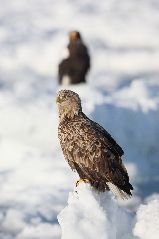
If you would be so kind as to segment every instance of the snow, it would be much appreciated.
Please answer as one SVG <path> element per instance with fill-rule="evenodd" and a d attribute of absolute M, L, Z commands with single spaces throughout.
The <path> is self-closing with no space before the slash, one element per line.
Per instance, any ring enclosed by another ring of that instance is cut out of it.
<path fill-rule="evenodd" d="M 145 204 L 140 205 L 140 206 L 137 212 L 137 221 L 134 230 L 134 235 L 139 237 L 141 239 L 149 239 L 149 238 L 153 239 L 157 239 L 159 234 L 159 196 L 157 197 L 156 195 L 156 198 L 150 200 Z"/>
<path fill-rule="evenodd" d="M 72 192 L 78 176 L 71 171 L 63 157 L 57 136 L 58 116 L 55 100 L 56 94 L 59 89 L 57 82 L 57 66 L 67 42 L 68 31 L 76 29 L 81 31 L 84 41 L 88 44 L 92 60 L 92 67 L 87 84 L 68 87 L 80 94 L 84 112 L 91 118 L 104 126 L 115 138 L 123 148 L 125 152 L 123 160 L 128 169 L 131 181 L 135 189 L 132 199 L 120 203 L 119 215 L 124 214 L 123 218 L 124 224 L 118 224 L 122 229 L 120 238 L 128 239 L 128 235 L 133 238 L 132 231 L 140 238 L 153 239 L 158 228 L 153 215 L 157 215 L 158 205 L 159 179 L 158 175 L 159 165 L 158 161 L 159 151 L 158 145 L 159 137 L 159 83 L 158 79 L 159 67 L 159 16 L 158 12 L 159 4 L 157 0 L 124 1 L 110 0 L 95 1 L 49 0 L 24 0 L 4 1 L 0 0 L 2 7 L 0 11 L 0 116 L 0 181 L 1 185 L 0 202 L 0 239 L 58 239 L 62 236 L 57 218 L 60 211 L 65 208 L 60 215 L 62 230 L 65 226 L 65 217 L 72 215 L 81 222 L 80 232 L 86 228 L 82 223 L 84 216 L 80 207 L 89 213 L 89 218 L 85 218 L 87 226 L 93 225 L 90 215 L 89 199 L 97 210 L 99 222 L 94 233 L 111 237 L 109 229 L 105 230 L 109 224 L 109 209 L 107 205 L 116 205 L 112 210 L 113 216 L 118 216 L 118 207 L 115 202 L 110 200 L 108 195 L 103 195 L 104 202 L 87 188 L 77 188 L 82 198 L 77 199 L 77 193 Z M 149 219 L 152 219 L 146 233 L 145 224 Z M 73 222 L 69 221 L 69 228 L 76 226 Z M 68 205 L 66 207 L 69 191 L 70 193 Z M 136 220 L 135 227 L 131 223 Z"/>
<path fill-rule="evenodd" d="M 61 226 L 62 231 L 62 235 L 61 239 L 70 239 L 74 238 L 81 239 L 83 238 L 94 239 L 98 238 L 103 239 L 112 239 L 121 238 L 121 239 L 125 238 L 129 239 L 132 238 L 131 228 L 133 224 L 132 218 L 131 214 L 127 211 L 123 209 L 118 206 L 113 198 L 107 193 L 99 194 L 91 189 L 89 185 L 80 184 L 74 192 L 69 194 L 68 205 L 62 210 L 58 216 L 58 220 Z M 119 223 L 121 218 L 122 218 L 122 223 Z"/>
<path fill-rule="evenodd" d="M 58 220 L 61 227 L 62 233 L 61 239 L 71 239 L 75 238 L 80 239 L 86 238 L 91 239 L 101 238 L 102 239 L 114 239 L 118 238 L 123 239 L 135 239 L 136 237 L 140 239 L 157 239 L 159 232 L 159 195 L 154 195 L 147 199 L 144 204 L 140 204 L 136 211 L 135 217 L 131 210 L 128 210 L 124 207 L 117 200 L 112 197 L 111 193 L 98 193 L 91 188 L 88 184 L 80 184 L 73 192 L 69 193 L 68 204 L 60 213 L 58 216 Z"/>

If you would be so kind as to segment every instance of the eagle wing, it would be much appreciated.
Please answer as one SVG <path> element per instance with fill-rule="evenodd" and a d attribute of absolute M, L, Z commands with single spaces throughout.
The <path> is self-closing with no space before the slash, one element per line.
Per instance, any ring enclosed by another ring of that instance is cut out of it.
<path fill-rule="evenodd" d="M 78 167 L 82 170 L 84 174 L 86 174 L 92 184 L 100 190 L 104 191 L 108 184 L 111 187 L 111 190 L 118 190 L 122 190 L 128 194 L 131 195 L 130 189 L 134 189 L 129 182 L 129 177 L 126 169 L 122 162 L 121 157 L 124 153 L 122 149 L 111 136 L 106 130 L 96 123 L 88 119 L 87 122 L 83 124 L 83 128 L 86 142 L 88 147 L 86 147 L 83 151 L 86 149 L 86 154 L 84 158 L 77 158 Z M 118 187 L 114 189 L 115 185 Z M 89 141 L 89 147 L 88 145 Z M 112 188 L 113 184 L 113 189 Z"/>
<path fill-rule="evenodd" d="M 91 125 L 92 124 L 94 128 L 95 126 L 97 130 L 107 139 L 109 144 L 111 148 L 115 153 L 116 150 L 116 153 L 120 156 L 124 155 L 124 151 L 123 150 L 112 137 L 104 128 L 97 123 L 93 121 L 91 121 Z"/>

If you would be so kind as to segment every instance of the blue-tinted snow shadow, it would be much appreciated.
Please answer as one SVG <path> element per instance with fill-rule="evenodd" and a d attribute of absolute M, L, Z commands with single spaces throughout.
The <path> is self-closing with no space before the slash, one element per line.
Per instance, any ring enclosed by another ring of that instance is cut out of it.
<path fill-rule="evenodd" d="M 100 105 L 97 105 L 95 109 L 90 116 L 95 121 L 101 124 L 116 140 L 120 144 L 124 150 L 125 154 L 124 159 L 125 162 L 132 163 L 137 167 L 137 173 L 136 177 L 134 181 L 138 188 L 138 193 L 143 197 L 159 191 L 159 179 L 158 175 L 159 169 L 159 149 L 158 145 L 159 139 L 159 129 L 158 125 L 159 117 L 159 111 L 155 111 L 151 110 L 146 113 L 143 112 L 140 108 L 135 111 L 127 108 L 123 108 L 110 104 L 104 104 Z"/>

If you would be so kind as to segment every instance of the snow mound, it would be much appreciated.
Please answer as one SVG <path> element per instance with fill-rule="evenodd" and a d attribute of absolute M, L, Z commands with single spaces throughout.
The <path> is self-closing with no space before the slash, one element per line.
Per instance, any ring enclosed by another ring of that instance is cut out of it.
<path fill-rule="evenodd" d="M 150 200 L 146 205 L 140 205 L 140 206 L 137 212 L 137 222 L 134 229 L 134 235 L 139 237 L 141 239 L 158 239 L 159 235 L 159 196 L 158 198 Z"/>
<path fill-rule="evenodd" d="M 69 193 L 68 205 L 62 210 L 58 216 L 58 220 L 60 224 L 62 232 L 62 239 L 81 239 L 85 238 L 90 239 L 94 239 L 98 238 L 103 239 L 114 239 L 118 238 L 123 239 L 128 239 L 133 238 L 131 231 L 132 226 L 133 222 L 131 213 L 124 210 L 124 208 L 118 206 L 116 201 L 111 197 L 109 193 L 102 193 L 98 194 L 97 192 L 93 191 L 91 187 L 87 184 L 80 184 L 73 193 Z"/>

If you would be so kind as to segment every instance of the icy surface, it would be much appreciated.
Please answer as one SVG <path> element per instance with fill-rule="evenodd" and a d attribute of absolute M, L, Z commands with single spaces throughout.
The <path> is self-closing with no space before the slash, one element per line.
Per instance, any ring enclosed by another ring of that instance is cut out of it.
<path fill-rule="evenodd" d="M 71 87 L 71 89 L 79 93 L 81 97 L 84 111 L 89 117 L 101 124 L 113 135 L 125 151 L 124 162 L 127 166 L 131 181 L 135 189 L 133 198 L 125 203 L 120 203 L 123 207 L 127 207 L 134 214 L 139 206 L 147 196 L 159 192 L 159 178 L 158 174 L 159 168 L 159 129 L 158 125 L 159 119 L 159 33 L 158 29 L 159 21 L 159 16 L 158 12 L 159 6 L 158 0 L 128 0 L 120 1 L 116 0 L 86 1 L 74 0 L 13 0 L 0 0 L 1 5 L 0 12 L 0 136 L 0 181 L 1 185 L 0 198 L 0 239 L 59 239 L 61 234 L 57 219 L 57 215 L 67 204 L 68 193 L 73 190 L 77 176 L 69 168 L 62 155 L 57 137 L 58 116 L 55 101 L 56 94 L 58 90 L 57 79 L 57 66 L 67 42 L 67 32 L 74 29 L 80 30 L 89 47 L 92 58 L 92 69 L 88 77 L 88 84 Z M 143 239 L 141 219 L 137 219 L 135 233 Z M 152 229 L 156 224 L 152 222 L 150 230 L 154 232 L 158 229 Z M 99 202 L 94 195 L 94 201 L 97 206 Z M 87 197 L 92 196 L 87 192 Z M 154 205 L 152 210 L 156 210 Z M 99 211 L 101 216 L 103 211 Z M 151 234 L 150 239 L 154 239 Z"/>
<path fill-rule="evenodd" d="M 137 212 L 137 222 L 134 229 L 134 235 L 138 236 L 141 239 L 158 239 L 159 231 L 159 196 L 155 196 L 157 197 L 154 199 L 149 200 L 146 204 L 140 206 Z"/>
<path fill-rule="evenodd" d="M 90 239 L 94 239 L 98 238 L 103 239 L 114 239 L 118 238 L 122 239 L 126 238 L 128 239 L 133 238 L 132 235 L 131 230 L 133 223 L 131 214 L 122 208 L 118 206 L 115 200 L 107 193 L 98 194 L 97 192 L 93 191 L 91 187 L 85 184 L 81 184 L 74 192 L 69 194 L 68 205 L 62 210 L 58 216 L 58 220 L 61 226 L 62 232 L 62 239 L 72 239 L 74 238 L 81 239 L 85 238 Z M 121 217 L 122 219 L 122 223 L 120 223 Z"/>

